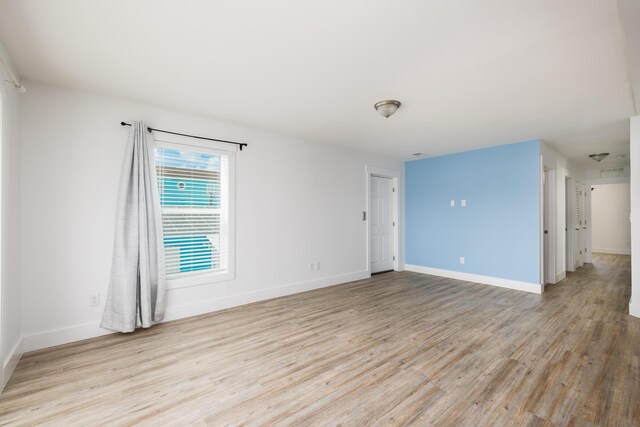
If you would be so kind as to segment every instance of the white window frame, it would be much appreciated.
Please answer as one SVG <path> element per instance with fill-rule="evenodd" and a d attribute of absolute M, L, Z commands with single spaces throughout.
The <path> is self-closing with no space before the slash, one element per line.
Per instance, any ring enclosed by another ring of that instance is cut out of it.
<path fill-rule="evenodd" d="M 189 138 L 176 135 L 164 134 L 154 135 L 154 146 L 158 148 L 164 148 L 189 151 L 191 149 L 198 152 L 228 156 L 228 185 L 229 189 L 228 202 L 228 255 L 227 270 L 222 272 L 198 272 L 188 273 L 179 278 L 167 279 L 167 289 L 175 289 L 216 283 L 230 281 L 235 279 L 235 172 L 236 150 L 229 150 L 229 146 L 219 143 Z"/>

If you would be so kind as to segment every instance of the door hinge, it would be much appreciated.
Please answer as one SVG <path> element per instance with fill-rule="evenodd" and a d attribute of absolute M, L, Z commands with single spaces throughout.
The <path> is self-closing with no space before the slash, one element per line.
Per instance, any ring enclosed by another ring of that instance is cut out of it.
<path fill-rule="evenodd" d="M 392 223 L 393 228 L 394 227 L 395 227 L 396 224 L 394 220 Z"/>
<path fill-rule="evenodd" d="M 395 188 L 393 186 L 392 191 L 393 192 L 395 192 Z"/>
<path fill-rule="evenodd" d="M 395 255 L 394 257 L 393 255 L 393 261 L 397 260 L 396 259 Z"/>

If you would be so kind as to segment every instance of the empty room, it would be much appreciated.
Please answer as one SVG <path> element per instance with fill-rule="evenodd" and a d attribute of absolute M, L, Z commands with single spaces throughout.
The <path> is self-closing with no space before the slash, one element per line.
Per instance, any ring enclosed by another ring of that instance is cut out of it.
<path fill-rule="evenodd" d="M 392 426 L 640 426 L 640 147 L 640 2 L 633 0 L 426 0 L 388 1 L 0 0 L 0 426 L 53 425 L 78 426 Z"/>

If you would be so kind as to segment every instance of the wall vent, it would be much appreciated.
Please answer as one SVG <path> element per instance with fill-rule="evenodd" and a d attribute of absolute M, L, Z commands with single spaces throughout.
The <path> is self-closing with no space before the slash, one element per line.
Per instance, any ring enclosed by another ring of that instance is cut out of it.
<path fill-rule="evenodd" d="M 618 168 L 613 168 L 601 169 L 600 172 L 600 177 L 603 178 L 617 177 L 621 177 L 625 176 L 625 169 L 624 167 L 620 167 Z"/>

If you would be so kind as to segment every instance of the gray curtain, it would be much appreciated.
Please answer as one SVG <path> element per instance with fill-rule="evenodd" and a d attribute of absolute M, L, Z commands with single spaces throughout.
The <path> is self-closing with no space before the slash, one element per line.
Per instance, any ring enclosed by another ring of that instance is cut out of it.
<path fill-rule="evenodd" d="M 101 324 L 102 328 L 123 332 L 131 332 L 138 327 L 146 328 L 163 319 L 164 311 L 166 277 L 160 206 L 156 178 L 153 143 L 147 131 L 147 126 L 139 122 L 134 122 L 131 127 L 121 176 L 117 205 L 115 237 L 109 291 Z"/>

